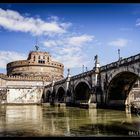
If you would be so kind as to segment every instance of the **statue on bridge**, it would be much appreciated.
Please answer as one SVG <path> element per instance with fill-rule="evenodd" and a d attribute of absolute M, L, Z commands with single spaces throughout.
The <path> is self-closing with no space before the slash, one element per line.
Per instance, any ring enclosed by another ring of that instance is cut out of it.
<path fill-rule="evenodd" d="M 98 55 L 95 55 L 94 59 L 95 61 L 95 68 L 94 66 L 95 69 L 100 67 L 99 64 Z"/>
<path fill-rule="evenodd" d="M 96 54 L 94 58 L 96 64 L 98 61 L 98 55 L 97 56 Z"/>

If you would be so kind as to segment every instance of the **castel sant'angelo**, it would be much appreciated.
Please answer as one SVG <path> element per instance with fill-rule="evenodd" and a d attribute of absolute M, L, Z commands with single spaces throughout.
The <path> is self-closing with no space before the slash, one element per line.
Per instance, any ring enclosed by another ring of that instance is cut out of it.
<path fill-rule="evenodd" d="M 62 78 L 63 78 L 63 71 L 64 67 L 63 64 L 53 61 L 52 60 L 50 54 L 47 52 L 42 52 L 37 50 L 35 51 L 31 51 L 28 56 L 27 60 L 23 60 L 11 62 L 7 64 L 7 75 L 10 76 L 32 77 L 32 79 L 37 78 L 41 79 L 42 77 L 43 79 L 44 80 L 50 82 L 51 82 L 53 77 L 56 80 L 58 80 Z"/>
<path fill-rule="evenodd" d="M 27 60 L 18 60 L 7 64 L 7 75 L 5 74 L 0 74 L 0 103 L 8 104 L 8 103 L 12 104 L 23 103 L 28 104 L 35 103 L 39 103 L 41 102 L 41 98 L 44 86 L 50 83 L 54 80 L 55 81 L 62 79 L 63 79 L 63 77 L 64 65 L 61 63 L 53 61 L 50 54 L 47 52 L 43 52 L 39 50 L 37 46 L 35 46 L 36 50 L 30 52 L 27 58 Z"/>

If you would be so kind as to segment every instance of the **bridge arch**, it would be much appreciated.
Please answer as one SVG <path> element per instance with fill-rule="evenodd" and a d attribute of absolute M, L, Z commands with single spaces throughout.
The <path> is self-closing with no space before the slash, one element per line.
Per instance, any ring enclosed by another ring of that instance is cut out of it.
<path fill-rule="evenodd" d="M 120 72 L 116 72 L 112 77 L 113 78 L 109 78 L 108 83 L 108 87 L 107 91 L 106 102 L 112 106 L 114 105 L 122 107 L 125 107 L 125 103 L 128 96 L 135 83 L 139 78 L 139 74 L 133 71 L 118 71 Z"/>
<path fill-rule="evenodd" d="M 75 89 L 79 83 L 84 83 L 88 85 L 89 89 L 91 89 L 91 86 L 87 80 L 80 80 L 76 82 L 74 86 L 74 91 Z"/>
<path fill-rule="evenodd" d="M 87 81 L 81 81 L 77 82 L 77 83 L 74 88 L 75 97 L 75 101 L 78 103 L 88 103 L 90 97 L 90 93 L 91 87 Z"/>
<path fill-rule="evenodd" d="M 58 102 L 64 102 L 65 94 L 65 90 L 63 86 L 60 86 L 57 91 L 56 94 L 56 98 Z"/>
<path fill-rule="evenodd" d="M 140 77 L 140 72 L 138 68 L 135 68 L 134 66 L 132 67 L 127 67 L 119 68 L 114 71 L 111 71 L 109 75 L 108 76 L 108 83 L 110 83 L 114 77 L 120 73 L 124 72 L 128 72 L 133 73 L 138 76 Z"/>
<path fill-rule="evenodd" d="M 48 90 L 42 94 L 41 101 L 43 103 L 50 102 L 51 95 L 51 91 L 49 90 Z"/>

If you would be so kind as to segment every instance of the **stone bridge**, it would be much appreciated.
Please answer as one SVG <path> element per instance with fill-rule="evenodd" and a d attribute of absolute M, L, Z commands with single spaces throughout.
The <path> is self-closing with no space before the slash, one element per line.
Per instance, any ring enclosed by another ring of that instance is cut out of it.
<path fill-rule="evenodd" d="M 133 89 L 134 89 L 137 83 L 139 83 L 140 71 L 140 54 L 137 54 L 137 55 L 122 59 L 119 59 L 118 61 L 105 65 L 101 67 L 99 66 L 98 57 L 96 54 L 95 61 L 95 65 L 93 69 L 89 71 L 73 76 L 70 76 L 70 72 L 68 69 L 68 74 L 66 78 L 59 81 L 52 81 L 52 83 L 46 86 L 45 85 L 44 91 L 42 97 L 42 102 L 45 103 L 65 103 L 69 105 L 88 104 L 93 104 L 100 107 L 125 107 L 126 104 L 130 105 L 133 100 L 134 102 L 134 95 L 132 97 L 132 93 L 134 94 Z"/>

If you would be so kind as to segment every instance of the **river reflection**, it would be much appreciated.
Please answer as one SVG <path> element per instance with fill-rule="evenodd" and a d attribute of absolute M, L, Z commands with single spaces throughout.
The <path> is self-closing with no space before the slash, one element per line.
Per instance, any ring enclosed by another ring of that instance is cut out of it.
<path fill-rule="evenodd" d="M 35 105 L 17 105 L 19 106 L 14 105 L 10 106 L 11 105 L 1 105 L 0 108 L 0 136 L 20 136 L 24 137 L 29 136 L 133 136 L 137 132 L 137 136 L 140 136 L 140 117 L 136 115 L 132 114 L 128 114 L 124 111 L 99 109 L 85 109 L 69 107 L 59 108 L 61 107 L 50 107 Z M 133 135 L 132 134 L 133 131 Z"/>

